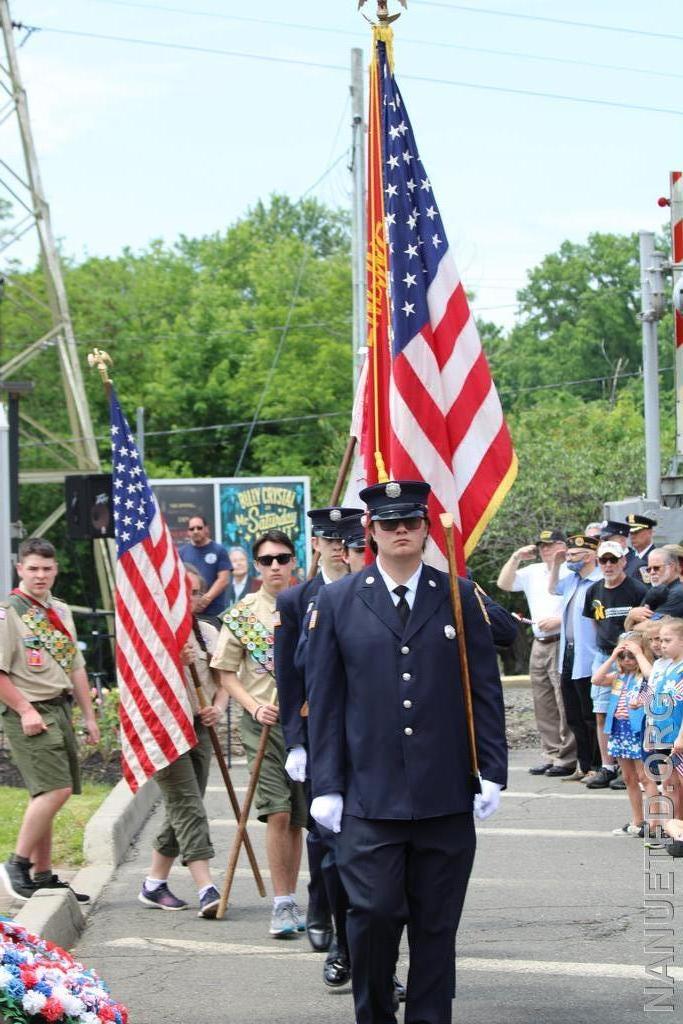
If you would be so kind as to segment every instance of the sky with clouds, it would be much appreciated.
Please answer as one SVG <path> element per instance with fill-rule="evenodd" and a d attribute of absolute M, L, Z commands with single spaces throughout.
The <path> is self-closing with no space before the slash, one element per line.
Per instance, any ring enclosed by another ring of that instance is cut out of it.
<path fill-rule="evenodd" d="M 9 0 L 13 19 L 37 28 L 18 50 L 44 186 L 63 251 L 78 259 L 90 255 L 116 255 L 125 245 L 139 250 L 153 240 L 220 232 L 255 202 L 277 190 L 297 198 L 324 175 L 312 192 L 329 205 L 350 206 L 350 178 L 346 167 L 350 136 L 349 64 L 352 46 L 369 52 L 370 32 L 353 0 L 259 0 L 259 4 L 221 0 Z M 395 26 L 396 74 L 461 274 L 480 315 L 509 328 L 515 317 L 515 292 L 524 283 L 526 271 L 567 239 L 582 242 L 590 231 L 658 230 L 665 221 L 656 198 L 668 192 L 668 172 L 683 166 L 683 123 L 680 0 L 575 0 L 570 6 L 557 0 L 412 0 Z M 0 130 L 0 153 L 14 167 L 19 166 L 18 139 L 10 120 Z M 7 253 L 30 263 L 34 251 L 28 238 Z"/>

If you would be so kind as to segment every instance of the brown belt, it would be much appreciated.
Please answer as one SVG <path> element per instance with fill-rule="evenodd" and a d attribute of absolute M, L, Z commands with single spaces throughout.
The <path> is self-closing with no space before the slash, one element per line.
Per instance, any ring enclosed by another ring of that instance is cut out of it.
<path fill-rule="evenodd" d="M 534 641 L 544 645 L 558 642 L 560 638 L 560 633 L 550 637 L 539 638 L 541 637 L 534 637 Z"/>

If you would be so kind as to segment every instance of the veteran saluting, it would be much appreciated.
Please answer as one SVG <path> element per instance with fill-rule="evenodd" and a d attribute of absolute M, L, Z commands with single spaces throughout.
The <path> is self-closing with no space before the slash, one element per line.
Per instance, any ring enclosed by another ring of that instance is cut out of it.
<path fill-rule="evenodd" d="M 336 862 L 349 899 L 348 933 L 357 1024 L 385 1024 L 394 1020 L 392 978 L 403 926 L 407 922 L 410 953 L 405 1024 L 448 1024 L 454 996 L 455 937 L 475 852 L 473 809 L 482 819 L 495 811 L 506 780 L 507 760 L 502 692 L 489 623 L 472 583 L 460 579 L 465 636 L 457 636 L 452 616 L 448 576 L 421 561 L 429 529 L 427 506 L 430 485 L 416 481 L 394 481 L 365 488 L 359 495 L 368 507 L 370 534 L 378 548 L 377 560 L 362 571 L 322 588 L 311 620 L 307 664 L 313 817 L 323 826 L 339 833 Z M 481 794 L 474 797 L 458 653 L 459 644 L 464 642 L 470 665 L 478 760 L 483 781 Z"/>

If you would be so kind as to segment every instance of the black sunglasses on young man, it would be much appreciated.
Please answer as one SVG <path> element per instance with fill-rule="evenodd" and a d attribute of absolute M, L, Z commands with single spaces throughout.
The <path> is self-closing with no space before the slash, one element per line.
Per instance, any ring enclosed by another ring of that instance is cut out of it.
<path fill-rule="evenodd" d="M 283 566 L 288 564 L 294 557 L 291 553 L 281 553 L 277 554 L 265 555 L 256 557 L 255 560 L 259 565 L 266 567 L 271 567 L 274 561 Z"/>
<path fill-rule="evenodd" d="M 419 529 L 420 524 L 424 522 L 424 518 L 416 516 L 398 519 L 394 519 L 384 520 L 380 519 L 376 521 L 383 532 L 393 532 L 397 530 L 399 525 L 403 525 L 407 530 L 412 531 Z"/>
<path fill-rule="evenodd" d="M 611 564 L 615 564 L 620 560 L 613 556 L 607 555 L 609 556 L 603 556 L 598 559 L 599 564 L 604 564 L 608 563 Z"/>

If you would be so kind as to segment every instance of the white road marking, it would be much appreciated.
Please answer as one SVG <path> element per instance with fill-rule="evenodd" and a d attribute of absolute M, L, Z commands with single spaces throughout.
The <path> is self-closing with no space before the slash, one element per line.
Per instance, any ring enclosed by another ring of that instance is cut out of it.
<path fill-rule="evenodd" d="M 552 975 L 624 979 L 646 981 L 644 966 L 633 964 L 526 960 L 459 957 L 457 961 L 458 970 L 514 974 L 529 973 Z M 292 941 L 276 940 L 281 944 L 270 946 L 201 941 L 185 939 L 147 938 L 130 936 L 112 940 L 105 945 L 116 948 L 145 949 L 152 951 L 163 949 L 202 953 L 211 955 L 256 956 L 271 959 L 293 959 L 320 963 L 320 954 L 309 951 L 296 950 L 292 948 Z M 683 979 L 683 968 L 667 966 L 668 976 L 675 979 Z M 401 957 L 402 962 L 407 962 L 407 958 Z"/>

